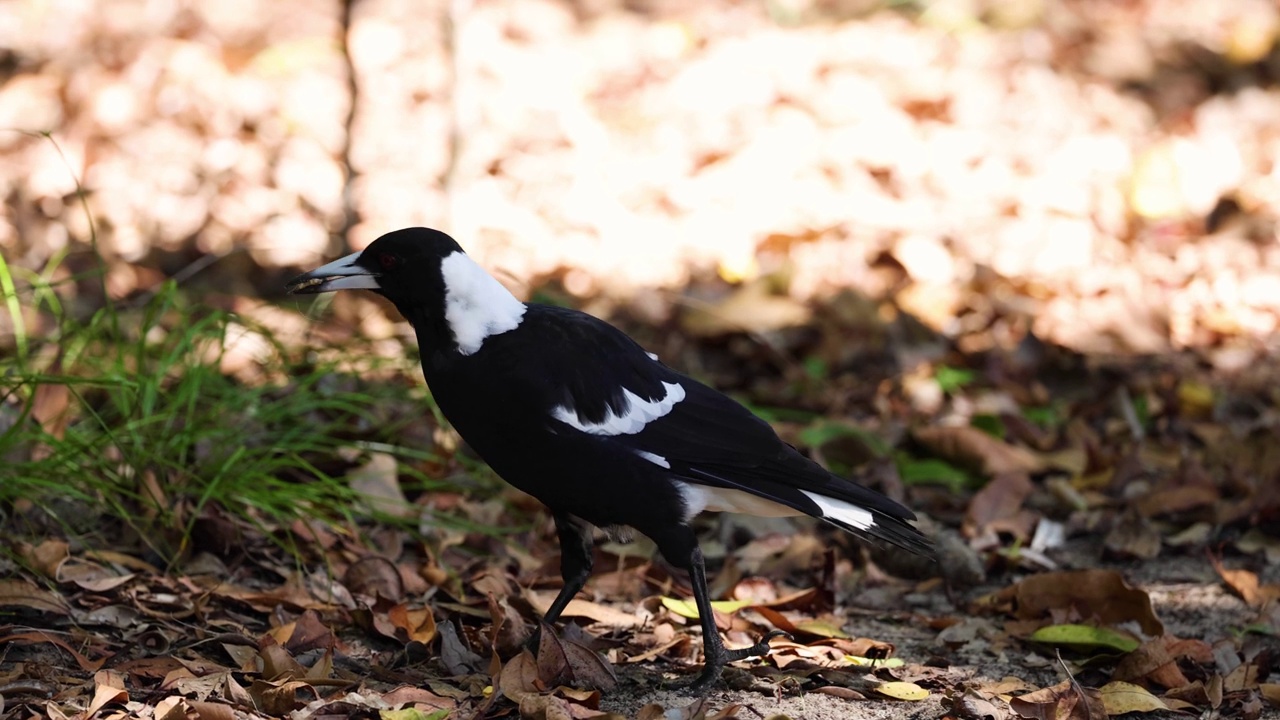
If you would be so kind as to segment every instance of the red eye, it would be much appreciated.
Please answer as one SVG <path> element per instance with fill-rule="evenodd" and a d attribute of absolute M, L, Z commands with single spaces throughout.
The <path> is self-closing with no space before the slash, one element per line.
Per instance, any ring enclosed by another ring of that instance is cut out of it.
<path fill-rule="evenodd" d="M 383 270 L 390 270 L 396 267 L 399 263 L 399 258 L 394 255 L 386 253 L 379 255 L 378 261 Z"/>

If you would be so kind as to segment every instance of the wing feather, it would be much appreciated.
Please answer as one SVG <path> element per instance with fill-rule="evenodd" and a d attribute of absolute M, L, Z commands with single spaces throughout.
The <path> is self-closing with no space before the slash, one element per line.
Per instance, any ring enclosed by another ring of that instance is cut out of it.
<path fill-rule="evenodd" d="M 649 461 L 668 468 L 672 476 L 694 484 L 745 491 L 831 523 L 857 535 L 888 542 L 918 553 L 931 553 L 928 542 L 907 521 L 915 519 L 913 512 L 883 495 L 825 470 L 779 438 L 769 425 L 733 399 L 662 364 L 621 331 L 593 317 L 573 311 L 546 308 L 560 316 L 555 324 L 566 335 L 560 347 L 571 356 L 544 371 L 553 375 L 567 366 L 580 369 L 560 383 L 552 407 L 547 407 L 547 419 L 587 433 L 603 442 L 614 443 Z M 869 524 L 859 510 L 871 516 Z"/>

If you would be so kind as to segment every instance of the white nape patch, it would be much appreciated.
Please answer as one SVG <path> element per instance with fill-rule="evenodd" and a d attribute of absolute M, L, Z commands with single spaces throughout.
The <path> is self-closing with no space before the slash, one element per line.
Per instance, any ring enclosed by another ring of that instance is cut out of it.
<path fill-rule="evenodd" d="M 670 463 L 662 456 L 649 452 L 641 450 L 635 450 L 636 454 L 654 464 L 666 469 L 670 469 Z"/>
<path fill-rule="evenodd" d="M 659 357 L 657 354 L 650 352 L 646 352 L 646 354 L 650 359 L 655 361 L 659 361 Z"/>
<path fill-rule="evenodd" d="M 668 414 L 677 403 L 685 398 L 685 389 L 677 383 L 662 383 L 667 392 L 665 396 L 658 400 L 644 400 L 628 389 L 623 388 L 623 406 L 618 414 L 609 407 L 604 418 L 601 422 L 586 422 L 573 410 L 563 404 L 552 409 L 552 416 L 568 425 L 588 434 L 608 436 L 634 434 L 639 432 L 650 422 Z"/>
<path fill-rule="evenodd" d="M 845 501 L 802 490 L 802 492 L 818 505 L 826 519 L 833 519 L 862 530 L 866 530 L 874 525 L 874 518 L 871 512 Z"/>
<path fill-rule="evenodd" d="M 732 512 L 763 517 L 786 517 L 804 515 L 800 511 L 777 502 L 740 490 L 702 485 L 680 481 L 676 481 L 676 486 L 683 498 L 686 506 L 684 522 L 688 523 L 694 517 L 704 511 L 719 512 Z"/>
<path fill-rule="evenodd" d="M 519 326 L 528 307 L 463 252 L 455 252 L 441 260 L 441 271 L 445 289 L 445 317 L 461 355 L 471 355 L 478 351 L 488 337 L 513 330 Z"/>

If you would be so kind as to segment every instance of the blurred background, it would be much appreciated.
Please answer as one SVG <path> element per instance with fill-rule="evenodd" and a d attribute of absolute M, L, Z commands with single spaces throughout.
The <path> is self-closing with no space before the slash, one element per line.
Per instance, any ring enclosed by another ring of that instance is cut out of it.
<path fill-rule="evenodd" d="M 1160 353 L 1193 347 L 1218 369 L 1245 370 L 1268 349 L 1280 309 L 1280 89 L 1280 11 L 1270 0 L 700 0 L 558 1 L 414 0 L 22 0 L 0 10 L 0 249 L 20 295 L 34 284 L 79 277 L 62 301 L 82 310 L 152 292 L 166 277 L 215 298 L 279 297 L 282 279 L 396 228 L 418 224 L 443 228 L 526 298 L 543 286 L 608 314 L 620 304 L 650 323 L 680 315 L 682 328 L 695 334 L 768 331 L 809 322 L 810 307 L 852 290 L 882 319 L 901 311 L 972 352 L 1035 338 L 1086 353 Z M 90 217 L 106 270 L 105 283 L 78 275 L 93 266 Z M 13 319 L 0 313 L 0 346 L 13 346 Z M 41 333 L 42 316 L 26 305 L 25 333 Z M 389 324 L 370 321 L 373 335 L 392 333 Z M 226 299 L 243 313 L 257 304 Z"/>

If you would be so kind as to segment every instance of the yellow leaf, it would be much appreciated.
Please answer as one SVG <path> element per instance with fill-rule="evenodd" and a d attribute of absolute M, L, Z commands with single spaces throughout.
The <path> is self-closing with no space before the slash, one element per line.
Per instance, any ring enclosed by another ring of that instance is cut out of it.
<path fill-rule="evenodd" d="M 1195 417 L 1207 416 L 1214 406 L 1214 392 L 1212 388 L 1202 383 L 1184 379 L 1177 387 L 1177 395 L 1180 407 L 1184 414 Z"/>
<path fill-rule="evenodd" d="M 1143 687 L 1128 682 L 1114 681 L 1107 684 L 1100 689 L 1101 699 L 1108 715 L 1115 716 L 1133 712 L 1152 712 L 1170 709 L 1161 699 L 1153 695 Z"/>
<path fill-rule="evenodd" d="M 799 631 L 821 637 L 846 639 L 850 637 L 837 626 L 830 622 L 818 619 L 814 619 L 795 622 L 795 628 Z"/>
<path fill-rule="evenodd" d="M 885 682 L 874 688 L 876 692 L 891 698 L 910 701 L 918 701 L 923 700 L 929 697 L 929 692 L 915 683 L 905 682 Z"/>
<path fill-rule="evenodd" d="M 660 601 L 667 609 L 676 614 L 689 619 L 700 619 L 698 609 L 693 601 L 674 598 L 663 596 Z M 711 601 L 712 608 L 716 611 L 727 614 L 731 614 L 751 604 L 745 601 Z"/>

